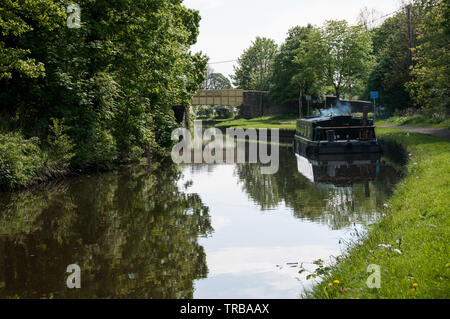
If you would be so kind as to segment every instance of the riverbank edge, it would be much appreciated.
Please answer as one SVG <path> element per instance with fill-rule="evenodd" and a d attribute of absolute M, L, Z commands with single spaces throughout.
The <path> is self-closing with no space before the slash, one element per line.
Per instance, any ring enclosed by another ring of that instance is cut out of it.
<path fill-rule="evenodd" d="M 450 219 L 449 213 L 450 203 L 450 163 L 450 142 L 444 139 L 418 133 L 407 133 L 396 129 L 377 128 L 377 137 L 400 144 L 407 152 L 409 156 L 404 179 L 395 187 L 392 195 L 387 202 L 381 218 L 374 224 L 369 227 L 367 232 L 363 237 L 349 245 L 343 255 L 337 258 L 328 275 L 303 294 L 302 298 L 329 299 L 377 299 L 450 298 L 450 280 L 449 239 Z M 366 283 L 371 274 L 367 270 L 370 264 L 380 266 L 380 288 L 369 288 Z"/>

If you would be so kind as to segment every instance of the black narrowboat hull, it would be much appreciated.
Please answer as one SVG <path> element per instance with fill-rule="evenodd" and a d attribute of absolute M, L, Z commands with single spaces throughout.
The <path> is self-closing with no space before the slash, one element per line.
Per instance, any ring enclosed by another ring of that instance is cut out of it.
<path fill-rule="evenodd" d="M 294 150 L 299 154 L 309 155 L 330 154 L 347 154 L 370 153 L 377 153 L 381 152 L 381 148 L 377 139 L 367 140 L 337 140 L 332 142 L 326 141 L 313 141 L 299 135 L 295 133 L 294 140 Z"/>

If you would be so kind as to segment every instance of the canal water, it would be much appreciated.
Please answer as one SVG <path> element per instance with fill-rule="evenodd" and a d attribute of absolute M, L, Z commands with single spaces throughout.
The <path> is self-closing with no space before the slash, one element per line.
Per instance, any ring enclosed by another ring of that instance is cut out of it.
<path fill-rule="evenodd" d="M 260 164 L 175 164 L 169 159 L 159 162 L 122 167 L 114 172 L 93 174 L 70 178 L 24 191 L 11 193 L 0 193 L 0 298 L 297 298 L 314 283 L 305 277 L 316 268 L 317 259 L 329 264 L 380 215 L 393 187 L 400 177 L 399 166 L 386 158 L 322 158 L 310 159 L 295 155 L 291 147 L 280 147 L 280 169 L 273 175 L 261 175 Z M 71 273 L 66 270 L 73 263 L 80 267 L 80 288 L 68 289 L 66 280 Z M 307 270 L 299 274 L 300 265 Z"/>

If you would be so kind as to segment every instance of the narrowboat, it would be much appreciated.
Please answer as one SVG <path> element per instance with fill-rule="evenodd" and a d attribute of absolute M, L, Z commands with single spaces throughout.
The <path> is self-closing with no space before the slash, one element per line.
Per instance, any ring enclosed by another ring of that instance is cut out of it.
<path fill-rule="evenodd" d="M 372 119 L 368 119 L 366 109 L 362 117 L 356 117 L 349 115 L 307 117 L 297 120 L 296 127 L 296 132 L 294 138 L 294 149 L 297 154 L 301 154 L 307 156 L 315 154 L 337 154 L 376 153 L 381 151 L 380 145 L 375 135 L 375 127 Z"/>

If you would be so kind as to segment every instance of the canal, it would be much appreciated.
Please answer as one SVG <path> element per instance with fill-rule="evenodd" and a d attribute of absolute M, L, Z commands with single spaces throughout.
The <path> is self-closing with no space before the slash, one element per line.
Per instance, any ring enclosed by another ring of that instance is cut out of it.
<path fill-rule="evenodd" d="M 69 178 L 23 191 L 10 193 L 0 193 L 0 298 L 297 298 L 314 283 L 305 277 L 315 269 L 318 259 L 328 265 L 383 212 L 383 206 L 401 176 L 401 166 L 386 157 L 364 159 L 346 158 L 308 159 L 295 155 L 291 147 L 281 147 L 279 170 L 275 175 L 261 175 L 260 164 L 175 164 L 169 159 L 158 162 L 125 166 L 113 172 L 92 174 Z M 81 271 L 81 288 L 69 289 L 66 284 L 68 265 L 77 264 Z M 306 271 L 299 273 L 302 266 Z"/>

